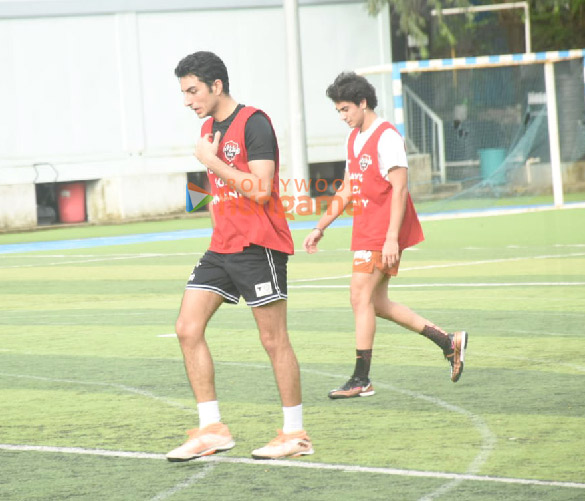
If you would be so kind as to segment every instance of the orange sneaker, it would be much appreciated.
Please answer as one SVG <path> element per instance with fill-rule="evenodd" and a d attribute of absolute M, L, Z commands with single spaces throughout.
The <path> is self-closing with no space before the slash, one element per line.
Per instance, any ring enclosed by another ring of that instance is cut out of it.
<path fill-rule="evenodd" d="M 211 455 L 217 452 L 225 451 L 233 448 L 235 444 L 227 426 L 222 423 L 213 423 L 201 429 L 196 428 L 188 431 L 189 438 L 184 444 L 168 453 L 165 457 L 172 462 L 177 462 L 186 461 L 204 456 Z"/>
<path fill-rule="evenodd" d="M 310 439 L 304 430 L 286 434 L 281 431 L 283 430 L 278 430 L 278 436 L 265 446 L 251 452 L 254 459 L 280 459 L 290 457 L 297 457 L 303 455 L 309 455 L 314 453 Z"/>
<path fill-rule="evenodd" d="M 457 382 L 460 378 L 464 368 L 464 364 L 465 352 L 467 347 L 469 336 L 466 331 L 460 331 L 448 335 L 452 342 L 451 349 L 446 353 L 443 354 L 450 364 L 451 370 L 451 378 L 452 382 Z"/>
<path fill-rule="evenodd" d="M 357 397 L 364 397 L 374 395 L 375 391 L 369 378 L 364 379 L 353 375 L 344 385 L 336 389 L 332 390 L 328 393 L 328 397 L 332 399 L 341 399 Z"/>

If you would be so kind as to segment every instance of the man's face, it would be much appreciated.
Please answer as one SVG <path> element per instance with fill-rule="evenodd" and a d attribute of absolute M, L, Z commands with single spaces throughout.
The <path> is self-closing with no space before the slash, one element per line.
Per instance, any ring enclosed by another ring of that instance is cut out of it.
<path fill-rule="evenodd" d="M 362 126 L 364 119 L 364 108 L 352 102 L 346 101 L 343 101 L 335 103 L 335 107 L 339 114 L 341 120 L 347 123 L 349 127 L 354 128 Z M 365 106 L 365 100 L 361 103 Z"/>
<path fill-rule="evenodd" d="M 203 82 L 193 75 L 188 75 L 180 78 L 180 82 L 181 90 L 184 96 L 184 104 L 194 110 L 198 117 L 202 118 L 213 115 L 217 108 L 219 94 L 221 94 L 221 81 L 216 81 L 210 88 Z"/>

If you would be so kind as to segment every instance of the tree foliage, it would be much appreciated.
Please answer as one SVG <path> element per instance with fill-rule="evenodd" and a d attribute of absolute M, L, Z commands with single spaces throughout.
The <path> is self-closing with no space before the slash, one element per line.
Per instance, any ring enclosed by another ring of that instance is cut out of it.
<path fill-rule="evenodd" d="M 530 2 L 531 8 L 533 50 L 537 51 L 560 50 L 578 48 L 585 48 L 585 0 L 533 0 Z"/>
<path fill-rule="evenodd" d="M 470 4 L 468 0 L 368 0 L 367 3 L 368 12 L 372 15 L 377 15 L 387 3 L 393 9 L 393 13 L 399 17 L 400 32 L 406 36 L 410 36 L 415 40 L 421 44 L 421 54 L 424 58 L 428 56 L 428 50 L 425 43 L 428 39 L 430 14 L 432 10 L 437 10 L 438 27 L 440 35 L 453 47 L 457 41 L 453 32 L 444 21 L 442 14 L 442 9 L 452 7 L 468 7 Z"/>
<path fill-rule="evenodd" d="M 391 7 L 393 16 L 398 16 L 399 32 L 421 43 L 421 57 L 428 58 L 430 49 L 431 57 L 444 57 L 444 47 L 451 47 L 453 51 L 470 37 L 474 37 L 474 24 L 477 42 L 474 48 L 480 51 L 486 50 L 487 37 L 482 33 L 480 23 L 475 22 L 473 13 L 463 16 L 448 16 L 458 18 L 457 22 L 446 22 L 447 16 L 442 15 L 442 9 L 454 7 L 468 7 L 473 4 L 468 0 L 367 0 L 367 10 L 372 15 L 377 15 L 387 3 Z M 529 0 L 532 52 L 552 50 L 560 50 L 585 47 L 585 0 Z M 510 50 L 521 53 L 524 49 L 522 37 L 518 38 L 518 26 L 515 31 L 511 27 L 511 17 L 515 15 L 515 23 L 518 24 L 518 12 L 506 11 L 498 11 L 498 20 L 508 39 Z M 434 40 L 429 50 L 425 42 L 429 40 L 431 32 L 431 18 L 435 27 Z M 503 3 L 507 0 L 482 1 L 481 4 L 492 4 Z M 436 10 L 436 16 L 431 17 L 431 10 Z M 458 55 L 466 51 L 461 46 Z"/>

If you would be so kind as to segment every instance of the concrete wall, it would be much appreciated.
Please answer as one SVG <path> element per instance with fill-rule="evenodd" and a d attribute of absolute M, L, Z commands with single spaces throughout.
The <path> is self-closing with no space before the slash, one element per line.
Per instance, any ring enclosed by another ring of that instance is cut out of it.
<path fill-rule="evenodd" d="M 427 195 L 431 194 L 433 190 L 432 177 L 431 157 L 430 154 L 416 154 L 408 156 L 409 174 L 409 190 L 413 198 L 422 195 Z"/>
<path fill-rule="evenodd" d="M 37 226 L 37 217 L 35 188 L 34 184 L 28 183 L 29 184 L 7 185 L 0 185 L 0 230 L 5 229 L 27 229 Z"/>
<path fill-rule="evenodd" d="M 187 176 L 183 172 L 173 174 L 159 174 L 146 177 L 140 176 L 122 176 L 102 179 L 87 183 L 87 204 L 88 220 L 95 222 L 119 222 L 184 211 Z M 182 192 L 183 197 L 176 196 Z"/>

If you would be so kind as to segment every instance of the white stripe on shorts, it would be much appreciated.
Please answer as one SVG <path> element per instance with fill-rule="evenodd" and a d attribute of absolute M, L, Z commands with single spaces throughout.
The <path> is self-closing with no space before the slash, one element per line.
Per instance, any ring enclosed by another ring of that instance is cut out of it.
<path fill-rule="evenodd" d="M 268 248 L 265 248 L 265 250 L 270 268 L 277 295 L 280 297 L 282 297 L 278 282 L 278 278 L 276 272 L 272 254 L 272 250 Z"/>
<path fill-rule="evenodd" d="M 279 293 L 280 294 L 274 294 L 270 296 L 264 297 L 263 298 L 256 301 L 248 302 L 246 304 L 251 307 L 261 306 L 281 299 L 287 299 L 287 296 Z"/>
<path fill-rule="evenodd" d="M 184 288 L 188 289 L 201 290 L 205 290 L 213 292 L 236 304 L 239 302 L 239 297 L 229 294 L 221 289 L 213 286 L 207 285 L 201 285 L 195 284 L 197 285 L 188 285 Z"/>

